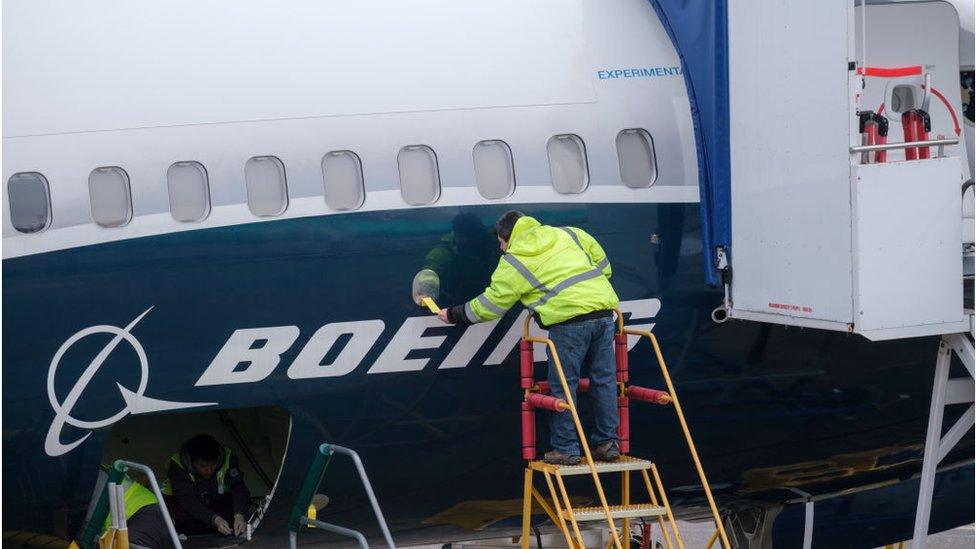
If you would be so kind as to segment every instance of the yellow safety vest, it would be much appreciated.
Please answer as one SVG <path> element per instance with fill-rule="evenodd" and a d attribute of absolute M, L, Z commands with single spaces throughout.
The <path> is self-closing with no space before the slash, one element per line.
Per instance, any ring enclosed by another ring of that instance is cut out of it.
<path fill-rule="evenodd" d="M 124 508 L 126 520 L 130 519 L 134 514 L 144 507 L 150 505 L 159 504 L 155 495 L 150 489 L 135 481 L 127 475 L 123 479 L 124 499 Z M 106 517 L 102 530 L 103 534 L 111 525 L 111 512 Z"/>
<path fill-rule="evenodd" d="M 227 448 L 223 448 L 223 460 L 221 468 L 217 471 L 216 475 L 218 488 L 218 494 L 224 494 L 226 490 L 225 479 L 230 466 L 230 460 L 231 452 Z M 173 495 L 172 487 L 169 478 L 169 468 L 174 464 L 181 469 L 185 469 L 181 459 L 180 452 L 175 452 L 167 463 L 167 476 L 162 489 L 162 493 L 166 495 Z M 188 471 L 191 481 L 196 482 L 196 477 L 192 470 Z"/>
<path fill-rule="evenodd" d="M 590 312 L 616 309 L 619 300 L 609 281 L 612 271 L 608 258 L 599 243 L 590 235 L 580 228 L 547 226 L 528 216 L 517 219 L 510 238 L 508 250 L 502 257 L 492 276 L 490 286 L 480 295 L 465 304 L 465 314 L 470 322 L 481 322 L 493 320 L 501 316 L 518 301 L 535 314 L 544 325 L 550 326 Z"/>

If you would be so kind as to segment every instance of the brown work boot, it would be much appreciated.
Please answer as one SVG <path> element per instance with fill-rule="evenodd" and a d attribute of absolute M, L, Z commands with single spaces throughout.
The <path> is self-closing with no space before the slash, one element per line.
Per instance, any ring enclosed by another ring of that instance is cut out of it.
<path fill-rule="evenodd" d="M 577 465 L 582 461 L 579 455 L 568 455 L 556 450 L 551 450 L 553 451 L 546 452 L 544 456 L 544 460 L 546 463 L 558 465 Z"/>
<path fill-rule="evenodd" d="M 619 443 L 616 441 L 609 441 L 595 447 L 592 452 L 593 459 L 597 461 L 615 461 L 621 456 L 620 452 Z"/>

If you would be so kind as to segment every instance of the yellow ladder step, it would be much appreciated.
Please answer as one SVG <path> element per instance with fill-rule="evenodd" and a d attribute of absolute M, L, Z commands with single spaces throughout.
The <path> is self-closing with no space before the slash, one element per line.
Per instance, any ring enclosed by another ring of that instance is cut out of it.
<path fill-rule="evenodd" d="M 664 507 L 648 503 L 643 504 L 619 505 L 613 505 L 609 506 L 610 514 L 613 519 L 658 516 L 665 515 L 666 511 Z M 577 521 L 588 521 L 605 520 L 606 516 L 603 507 L 597 506 L 585 507 L 575 508 L 572 513 Z M 569 519 L 570 515 L 564 510 L 562 518 Z"/>
<path fill-rule="evenodd" d="M 652 464 L 651 461 L 641 459 L 628 456 L 622 456 L 615 461 L 595 461 L 594 464 L 598 473 L 644 470 L 649 470 Z M 529 467 L 534 470 L 556 472 L 563 476 L 581 475 L 590 474 L 590 469 L 585 460 L 581 461 L 579 465 L 554 465 L 545 463 L 544 461 L 539 460 L 529 462 Z"/>

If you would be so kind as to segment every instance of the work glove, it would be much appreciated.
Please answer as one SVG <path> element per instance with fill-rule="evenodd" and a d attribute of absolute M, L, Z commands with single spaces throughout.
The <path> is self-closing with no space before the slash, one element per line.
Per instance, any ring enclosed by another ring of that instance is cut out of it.
<path fill-rule="evenodd" d="M 231 535 L 232 531 L 230 526 L 228 522 L 223 518 L 218 515 L 214 515 L 213 522 L 214 527 L 218 530 L 218 532 L 224 535 Z"/>
<path fill-rule="evenodd" d="M 243 536 L 245 533 L 247 523 L 243 515 L 238 513 L 234 515 L 234 520 L 233 524 L 234 534 L 239 537 Z"/>

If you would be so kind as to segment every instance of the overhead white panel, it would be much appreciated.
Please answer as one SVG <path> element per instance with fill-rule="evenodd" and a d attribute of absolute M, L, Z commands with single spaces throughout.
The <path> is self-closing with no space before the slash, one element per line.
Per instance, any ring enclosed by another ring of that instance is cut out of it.
<path fill-rule="evenodd" d="M 453 0 L 325 2 L 305 0 L 283 3 L 243 0 L 230 3 L 183 0 L 163 2 L 30 0 L 2 2 L 4 137 L 81 131 L 373 113 L 592 102 L 596 98 L 583 53 L 582 2 L 578 0 L 459 2 Z"/>
<path fill-rule="evenodd" d="M 852 320 L 851 231 L 849 154 L 851 117 L 848 73 L 848 0 L 785 0 L 776 2 L 728 2 L 729 11 L 731 190 L 732 214 L 733 317 L 753 313 L 827 323 L 838 323 L 838 330 Z"/>
<path fill-rule="evenodd" d="M 853 166 L 855 226 L 855 329 L 872 339 L 887 339 L 908 334 L 915 336 L 965 331 L 963 305 L 961 248 L 958 236 L 961 229 L 961 194 L 959 188 L 960 158 L 954 157 L 894 163 Z"/>
<path fill-rule="evenodd" d="M 732 198 L 732 317 L 855 332 L 874 340 L 923 336 L 964 331 L 960 233 L 962 229 L 960 184 L 967 173 L 957 146 L 944 147 L 947 157 L 905 162 L 902 150 L 891 151 L 885 164 L 865 164 L 849 148 L 860 139 L 855 121 L 855 96 L 863 109 L 884 109 L 893 118 L 888 142 L 902 141 L 899 112 L 922 104 L 922 78 L 870 79 L 864 88 L 852 69 L 861 62 L 859 12 L 844 0 L 812 3 L 802 0 L 779 0 L 775 2 L 731 2 L 729 19 Z M 953 76 L 931 64 L 946 59 L 955 62 L 954 39 L 956 27 L 946 3 L 889 3 L 868 7 L 867 66 L 923 65 L 931 77 L 933 92 L 957 86 Z M 931 101 L 921 107 L 934 111 L 931 139 L 954 134 L 950 113 Z M 921 25 L 939 16 L 947 33 L 930 46 Z"/>

